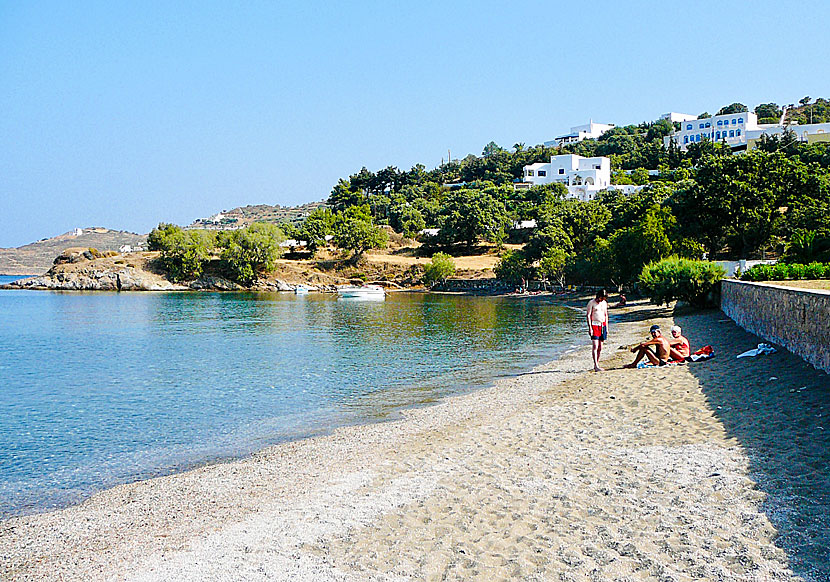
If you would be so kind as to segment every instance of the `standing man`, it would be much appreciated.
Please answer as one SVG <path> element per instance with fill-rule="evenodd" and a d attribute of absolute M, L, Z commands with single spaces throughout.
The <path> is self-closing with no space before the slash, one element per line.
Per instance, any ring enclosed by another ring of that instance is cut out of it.
<path fill-rule="evenodd" d="M 599 361 L 602 349 L 602 344 L 607 338 L 608 313 L 607 294 L 605 289 L 602 289 L 597 292 L 595 299 L 588 302 L 586 316 L 590 337 L 592 341 L 592 346 L 593 370 L 596 372 L 603 370 L 599 366 Z"/>

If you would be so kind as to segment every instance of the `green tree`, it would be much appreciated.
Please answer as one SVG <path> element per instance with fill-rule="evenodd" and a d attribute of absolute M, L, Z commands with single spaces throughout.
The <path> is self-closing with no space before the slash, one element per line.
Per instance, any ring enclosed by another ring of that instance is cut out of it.
<path fill-rule="evenodd" d="M 449 254 L 438 252 L 433 255 L 429 264 L 425 265 L 423 278 L 424 284 L 431 288 L 439 284 L 444 284 L 446 280 L 455 274 L 456 268 L 453 258 Z"/>
<path fill-rule="evenodd" d="M 500 153 L 504 153 L 507 151 L 493 141 L 490 141 L 484 148 L 482 154 L 483 157 L 488 158 Z"/>
<path fill-rule="evenodd" d="M 283 253 L 280 244 L 285 238 L 281 229 L 274 224 L 264 223 L 255 223 L 247 227 L 232 231 L 224 231 L 219 233 L 217 243 L 222 249 L 220 257 L 224 267 L 230 278 L 244 285 L 250 285 L 256 282 L 262 272 L 269 272 L 274 269 L 276 260 Z"/>
<path fill-rule="evenodd" d="M 198 278 L 203 272 L 204 266 L 210 258 L 213 249 L 214 239 L 213 235 L 203 230 L 184 230 L 174 224 L 160 223 L 148 236 L 148 249 L 161 252 L 157 262 L 169 275 L 173 281 L 189 280 Z"/>
<path fill-rule="evenodd" d="M 758 118 L 759 123 L 772 121 L 772 123 L 778 123 L 782 114 L 782 110 L 774 101 L 769 103 L 760 104 L 755 108 L 754 112 Z"/>
<path fill-rule="evenodd" d="M 565 281 L 565 268 L 570 255 L 560 248 L 551 248 L 545 252 L 540 260 L 538 270 L 540 276 L 557 281 L 561 287 L 564 287 Z"/>
<path fill-rule="evenodd" d="M 647 211 L 645 216 L 632 227 L 620 230 L 614 233 L 609 240 L 613 256 L 613 279 L 623 284 L 635 281 L 646 264 L 669 256 L 672 251 L 672 247 L 669 236 L 675 225 L 675 220 L 668 209 L 655 205 Z"/>
<path fill-rule="evenodd" d="M 647 169 L 641 167 L 632 171 L 630 177 L 633 182 L 638 185 L 644 185 L 648 183 L 650 179 L 649 173 Z"/>
<path fill-rule="evenodd" d="M 326 246 L 327 243 L 326 236 L 333 236 L 335 219 L 334 214 L 328 207 L 318 207 L 309 214 L 301 225 L 299 236 L 306 241 L 308 249 L 314 254 L 322 247 Z"/>
<path fill-rule="evenodd" d="M 337 247 L 352 252 L 352 262 L 357 262 L 365 252 L 371 249 L 385 247 L 388 237 L 385 231 L 375 225 L 368 206 L 351 206 L 336 215 L 334 226 L 334 242 Z"/>
<path fill-rule="evenodd" d="M 504 282 L 515 285 L 521 283 L 522 279 L 529 279 L 532 275 L 533 269 L 526 256 L 520 251 L 505 251 L 502 256 L 494 268 L 494 273 L 497 279 Z"/>
<path fill-rule="evenodd" d="M 492 185 L 481 190 L 465 188 L 455 191 L 448 195 L 440 216 L 439 243 L 447 245 L 463 243 L 471 247 L 475 245 L 481 237 L 488 242 L 502 243 L 509 223 L 504 203 L 498 195 L 500 190 Z"/>
<path fill-rule="evenodd" d="M 328 206 L 335 211 L 341 211 L 351 206 L 362 205 L 365 201 L 365 196 L 360 188 L 350 181 L 340 179 L 333 189 L 327 201 Z"/>
<path fill-rule="evenodd" d="M 739 102 L 736 102 L 729 105 L 723 107 L 718 111 L 717 115 L 724 115 L 736 113 L 747 112 L 749 107 Z"/>
<path fill-rule="evenodd" d="M 390 226 L 397 232 L 399 232 L 408 238 L 415 238 L 422 229 L 426 228 L 426 222 L 422 212 L 413 204 L 404 200 L 399 200 L 390 207 Z"/>
<path fill-rule="evenodd" d="M 701 241 L 706 247 L 712 257 L 728 246 L 732 255 L 741 258 L 753 255 L 772 240 L 784 219 L 779 209 L 788 205 L 789 200 L 796 208 L 805 190 L 821 190 L 819 176 L 811 176 L 806 165 L 795 159 L 789 159 L 781 152 L 770 153 L 754 150 L 738 156 L 706 156 L 696 172 L 696 181 L 681 190 L 672 202 L 681 226 L 681 233 Z"/>

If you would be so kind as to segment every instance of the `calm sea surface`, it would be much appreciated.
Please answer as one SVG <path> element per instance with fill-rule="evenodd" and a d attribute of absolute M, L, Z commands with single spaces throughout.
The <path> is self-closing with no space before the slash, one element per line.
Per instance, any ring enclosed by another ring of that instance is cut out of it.
<path fill-rule="evenodd" d="M 0 517 L 41 511 L 74 503 L 96 491 L 120 483 L 166 473 L 225 458 L 241 456 L 273 443 L 324 433 L 337 426 L 388 419 L 403 407 L 421 405 L 491 384 L 495 377 L 515 374 L 557 354 L 581 339 L 579 314 L 541 300 L 485 298 L 395 293 L 383 302 L 339 301 L 331 295 L 180 293 L 68 293 L 0 290 L 0 485 Z"/>

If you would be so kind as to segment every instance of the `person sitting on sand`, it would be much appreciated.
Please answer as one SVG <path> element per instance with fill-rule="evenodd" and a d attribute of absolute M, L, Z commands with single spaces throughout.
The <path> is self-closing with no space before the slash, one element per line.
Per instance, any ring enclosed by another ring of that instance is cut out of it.
<path fill-rule="evenodd" d="M 624 294 L 620 294 L 618 302 L 613 306 L 616 307 L 621 307 L 626 306 L 626 301 L 627 303 L 626 297 Z"/>
<path fill-rule="evenodd" d="M 664 338 L 658 325 L 652 325 L 650 331 L 652 339 L 641 343 L 629 349 L 632 353 L 636 351 L 637 355 L 632 363 L 624 365 L 624 368 L 636 368 L 638 364 L 645 356 L 652 365 L 664 365 L 668 362 L 670 347 L 668 340 Z M 650 348 L 654 345 L 654 349 Z"/>
<path fill-rule="evenodd" d="M 669 354 L 670 361 L 677 362 L 684 362 L 690 354 L 690 344 L 687 338 L 681 335 L 681 328 L 676 325 L 671 327 L 670 332 L 672 337 L 668 341 L 670 347 Z"/>
<path fill-rule="evenodd" d="M 586 312 L 589 334 L 592 341 L 592 346 L 593 370 L 596 372 L 603 370 L 598 365 L 602 349 L 602 344 L 607 338 L 608 313 L 607 294 L 605 289 L 601 289 L 596 294 L 595 298 L 588 303 Z"/>

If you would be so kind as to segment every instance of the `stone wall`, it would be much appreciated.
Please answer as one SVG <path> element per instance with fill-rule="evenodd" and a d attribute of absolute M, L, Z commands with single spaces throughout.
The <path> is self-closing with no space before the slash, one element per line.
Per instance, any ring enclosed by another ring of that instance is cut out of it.
<path fill-rule="evenodd" d="M 746 330 L 787 349 L 821 370 L 830 373 L 830 292 L 795 288 L 723 279 L 721 291 L 721 308 L 724 313 Z"/>

